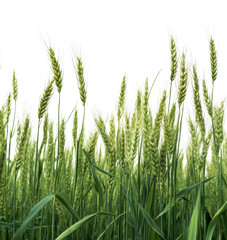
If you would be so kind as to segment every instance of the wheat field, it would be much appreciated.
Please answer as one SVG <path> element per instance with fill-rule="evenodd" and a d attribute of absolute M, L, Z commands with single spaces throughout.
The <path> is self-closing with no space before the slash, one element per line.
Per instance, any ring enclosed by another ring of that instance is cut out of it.
<path fill-rule="evenodd" d="M 153 86 L 155 81 L 151 83 L 146 78 L 142 90 L 138 89 L 132 113 L 127 111 L 125 100 L 127 89 L 127 79 L 123 77 L 120 89 L 117 112 L 105 119 L 101 113 L 94 116 L 96 129 L 86 136 L 85 125 L 87 93 L 83 62 L 79 56 L 75 57 L 75 66 L 80 99 L 83 112 L 79 112 L 77 108 L 73 109 L 71 116 L 73 119 L 72 136 L 66 135 L 66 124 L 68 120 L 61 117 L 61 92 L 64 81 L 61 67 L 53 49 L 49 47 L 48 51 L 52 76 L 43 92 L 38 108 L 37 129 L 32 129 L 29 114 L 17 122 L 15 121 L 18 92 L 18 80 L 15 71 L 12 75 L 12 89 L 0 111 L 0 239 L 72 239 L 84 240 L 89 239 L 121 240 L 138 239 L 142 240 L 163 239 L 171 240 L 180 239 L 196 240 L 227 239 L 227 137 L 223 128 L 224 118 L 224 100 L 217 105 L 213 105 L 214 99 L 215 83 L 218 79 L 218 68 L 215 41 L 210 37 L 210 60 L 212 88 L 208 89 L 206 80 L 197 75 L 196 64 L 189 66 L 186 53 L 179 54 L 173 37 L 170 38 L 170 57 L 171 65 L 168 89 L 164 89 L 156 113 L 150 107 Z M 52 121 L 48 115 L 48 106 L 53 94 L 59 95 L 56 107 L 58 114 L 56 121 Z M 185 113 L 184 106 L 187 90 L 192 86 L 193 96 L 193 112 L 190 116 Z M 186 118 L 189 139 L 182 148 L 182 125 Z M 69 136 L 73 139 L 69 147 L 65 142 Z M 173 96 L 173 88 L 177 84 L 177 94 Z M 11 149 L 12 141 L 16 141 L 16 149 Z M 191 70 L 192 76 L 188 75 Z"/>

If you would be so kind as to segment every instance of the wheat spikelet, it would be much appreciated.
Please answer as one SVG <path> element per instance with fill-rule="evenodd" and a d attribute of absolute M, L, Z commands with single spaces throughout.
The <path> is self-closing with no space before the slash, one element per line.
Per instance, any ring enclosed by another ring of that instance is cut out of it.
<path fill-rule="evenodd" d="M 202 108 L 201 103 L 199 91 L 199 86 L 197 72 L 195 64 L 193 67 L 193 77 L 194 81 L 193 94 L 194 103 L 196 114 L 196 120 L 198 123 L 200 127 L 201 132 L 203 139 L 205 136 L 205 123 L 202 112 Z"/>
<path fill-rule="evenodd" d="M 48 128 L 48 113 L 45 114 L 45 115 L 43 127 L 43 137 L 41 145 L 39 149 L 39 155 L 40 157 L 44 147 L 44 151 L 45 151 L 45 146 L 47 142 Z M 43 153 L 45 156 L 45 152 Z"/>
<path fill-rule="evenodd" d="M 141 97 L 142 99 L 142 94 L 140 90 L 137 91 L 136 107 L 137 119 L 140 120 L 141 119 L 142 107 L 142 101 Z"/>
<path fill-rule="evenodd" d="M 15 74 L 15 70 L 13 73 L 12 83 L 13 91 L 13 98 L 16 102 L 18 94 L 18 89 L 17 80 Z"/>
<path fill-rule="evenodd" d="M 6 157 L 6 146 L 5 131 L 5 129 L 4 114 L 3 110 L 0 110 L 0 180 L 2 179 L 2 175 L 4 166 L 4 164 Z"/>
<path fill-rule="evenodd" d="M 0 180 L 0 212 L 1 216 L 5 216 L 5 204 L 4 197 L 5 185 L 5 181 L 4 174 L 3 176 Z"/>
<path fill-rule="evenodd" d="M 101 117 L 100 115 L 98 119 L 96 117 L 95 122 L 100 134 L 101 134 L 106 150 L 107 154 L 107 158 L 111 159 L 110 160 L 110 164 L 108 164 L 109 172 L 112 174 L 114 174 L 115 170 L 116 156 L 115 150 L 112 145 L 110 141 L 110 139 L 106 132 L 106 130 L 105 125 Z M 113 177 L 110 177 L 109 184 L 109 188 L 111 188 L 113 181 Z"/>
<path fill-rule="evenodd" d="M 171 153 L 172 153 L 174 147 L 173 144 L 173 139 L 170 125 L 169 120 L 167 115 L 164 115 L 164 141 L 166 145 L 167 150 Z"/>
<path fill-rule="evenodd" d="M 176 104 L 173 104 L 170 112 L 169 117 L 170 123 L 172 127 L 174 126 L 176 113 Z"/>
<path fill-rule="evenodd" d="M 166 177 L 166 169 L 167 161 L 166 163 L 167 147 L 166 141 L 165 138 L 163 143 L 162 143 L 159 155 L 160 156 L 159 165 L 159 172 L 158 170 L 159 175 L 160 189 L 161 193 L 164 189 L 164 188 Z"/>
<path fill-rule="evenodd" d="M 27 138 L 29 127 L 29 123 L 30 121 L 28 115 L 25 120 L 24 126 L 23 127 L 23 131 L 22 131 L 19 143 L 19 146 L 17 150 L 18 152 L 16 160 L 16 170 L 18 173 L 18 171 L 20 167 L 22 158 L 24 153 L 25 145 Z"/>
<path fill-rule="evenodd" d="M 77 74 L 79 86 L 80 98 L 82 102 L 83 106 L 85 106 L 86 98 L 86 91 L 85 87 L 84 72 L 83 65 L 81 59 L 82 58 L 77 57 Z"/>
<path fill-rule="evenodd" d="M 21 170 L 20 176 L 21 174 L 21 185 L 20 189 L 21 189 L 23 194 L 27 193 L 26 192 L 28 172 L 28 168 L 29 164 L 28 164 L 27 160 L 29 156 L 29 150 L 28 152 L 30 145 L 31 129 L 30 127 L 28 130 L 28 131 L 25 144 L 24 151 L 24 162 L 23 160 L 21 164 L 21 168 L 20 172 Z"/>
<path fill-rule="evenodd" d="M 126 84 L 126 78 L 124 75 L 121 85 L 121 89 L 119 98 L 118 107 L 118 114 L 117 112 L 118 118 L 118 122 L 119 122 L 122 116 L 124 111 L 125 101 Z"/>
<path fill-rule="evenodd" d="M 146 79 L 145 84 L 145 90 L 143 98 L 143 103 L 142 107 L 143 111 L 143 134 L 144 138 L 143 145 L 143 162 L 144 160 L 143 172 L 144 174 L 144 171 L 147 171 L 150 160 L 150 156 L 149 147 L 150 149 L 149 142 L 149 124 L 148 107 L 148 100 L 149 96 L 148 91 L 148 79 Z"/>
<path fill-rule="evenodd" d="M 180 78 L 180 82 L 178 90 L 178 101 L 179 107 L 180 107 L 184 100 L 185 100 L 187 88 L 188 76 L 187 70 L 185 64 L 185 54 L 183 53 L 182 55 L 180 69 L 181 69 Z"/>
<path fill-rule="evenodd" d="M 65 122 L 63 118 L 61 121 L 60 131 L 59 146 L 59 168 L 57 169 L 58 173 L 59 179 L 60 180 L 65 184 L 66 165 L 65 154 Z M 60 176 L 61 174 L 61 178 Z"/>
<path fill-rule="evenodd" d="M 119 143 L 120 141 L 120 146 L 119 155 L 120 163 L 125 174 L 126 171 L 125 162 L 125 144 L 126 146 L 125 141 L 125 133 L 123 129 L 122 128 L 120 138 Z"/>
<path fill-rule="evenodd" d="M 209 97 L 207 88 L 206 83 L 204 78 L 203 81 L 203 95 L 205 103 L 209 116 L 212 118 L 212 103 L 210 97 Z"/>
<path fill-rule="evenodd" d="M 193 161 L 196 166 L 196 169 L 199 170 L 199 150 L 197 136 L 197 132 L 194 125 L 193 124 L 191 120 L 192 119 L 189 119 L 189 123 L 190 131 L 192 142 L 192 151 Z"/>
<path fill-rule="evenodd" d="M 77 135 L 78 121 L 78 115 L 77 110 L 75 110 L 73 124 L 72 134 L 73 142 L 74 147 L 76 148 L 77 144 Z"/>
<path fill-rule="evenodd" d="M 147 168 L 148 174 L 150 174 L 152 173 L 153 178 L 156 178 L 158 176 L 159 164 L 159 158 L 158 147 L 156 143 L 156 136 L 153 134 L 151 137 L 150 144 L 151 148 L 150 146 L 151 152 L 151 164 L 148 165 L 148 170 Z M 151 173 L 150 166 L 152 167 L 152 171 Z"/>
<path fill-rule="evenodd" d="M 32 187 L 34 183 L 33 180 L 34 182 L 34 168 L 35 158 L 34 160 L 36 146 L 36 142 L 34 140 L 31 144 L 31 145 L 29 149 L 29 159 L 28 166 L 29 164 L 28 168 L 29 178 L 28 176 L 29 184 L 29 195 L 32 196 L 33 194 L 33 187 Z M 33 203 L 33 199 L 31 197 L 29 200 L 29 207 L 31 208 Z"/>
<path fill-rule="evenodd" d="M 116 135 L 115 130 L 115 128 L 114 117 L 112 113 L 109 124 L 110 128 L 109 135 L 110 144 L 113 152 L 115 151 L 115 143 L 116 145 L 115 137 L 115 133 Z"/>
<path fill-rule="evenodd" d="M 212 130 L 210 130 L 207 135 L 207 137 L 204 142 L 203 145 L 202 154 L 201 152 L 200 161 L 199 169 L 201 172 L 202 166 L 203 168 L 204 163 L 206 160 L 207 156 L 210 143 L 211 138 L 213 133 Z"/>
<path fill-rule="evenodd" d="M 217 76 L 217 55 L 216 57 L 217 53 L 216 55 L 215 44 L 213 39 L 211 36 L 210 43 L 210 56 L 211 68 L 212 78 L 212 82 L 214 82 L 216 80 Z"/>
<path fill-rule="evenodd" d="M 128 116 L 126 114 L 125 119 L 125 136 L 126 140 L 125 145 L 125 149 L 126 153 L 125 151 L 126 168 L 128 169 L 130 167 L 131 155 L 132 140 L 132 136 L 130 126 L 130 120 Z"/>
<path fill-rule="evenodd" d="M 49 195 L 50 193 L 52 188 L 51 179 L 53 172 L 53 168 L 54 146 L 53 126 L 53 123 L 52 121 L 49 125 L 49 134 L 47 150 L 46 157 L 46 190 Z"/>
<path fill-rule="evenodd" d="M 62 80 L 63 82 L 62 76 L 62 72 L 60 68 L 60 66 L 55 56 L 55 54 L 52 48 L 49 48 L 49 56 L 51 61 L 52 69 L 54 76 L 54 80 L 57 87 L 58 92 L 60 93 L 62 88 Z"/>
<path fill-rule="evenodd" d="M 171 71 L 170 80 L 173 81 L 174 81 L 174 80 L 176 76 L 178 64 L 177 59 L 177 54 L 175 42 L 172 36 L 171 37 L 171 42 L 170 46 L 171 54 Z"/>
<path fill-rule="evenodd" d="M 222 101 L 220 108 L 215 107 L 214 110 L 214 118 L 215 134 L 215 140 L 217 148 L 216 149 L 217 153 L 218 153 L 220 148 L 223 141 L 224 136 L 223 131 L 223 126 L 224 110 L 224 105 Z"/>
<path fill-rule="evenodd" d="M 163 94 L 159 107 L 158 112 L 157 112 L 154 124 L 153 131 L 154 129 L 153 133 L 156 139 L 156 143 L 158 144 L 160 133 L 161 122 L 164 115 L 165 109 L 166 93 L 166 91 L 164 91 Z"/>
<path fill-rule="evenodd" d="M 67 149 L 66 156 L 67 167 L 66 172 L 66 193 L 69 198 L 70 196 L 70 190 L 72 182 L 72 178 L 71 178 L 73 171 L 73 167 L 72 163 L 73 159 L 73 146 L 71 149 Z"/>
<path fill-rule="evenodd" d="M 9 93 L 7 100 L 6 108 L 7 106 L 6 111 L 6 123 L 7 125 L 9 121 L 9 117 L 11 113 L 11 93 Z"/>
<path fill-rule="evenodd" d="M 137 150 L 139 142 L 139 137 L 140 125 L 138 121 L 137 122 L 133 135 L 133 138 L 131 150 L 131 158 L 130 165 L 131 169 L 129 170 L 133 171 L 134 165 L 134 159 L 136 158 Z"/>
<path fill-rule="evenodd" d="M 50 81 L 47 86 L 40 101 L 40 104 L 38 110 L 38 119 L 40 120 L 43 116 L 47 109 L 49 102 L 50 99 L 52 95 L 53 91 L 53 81 Z"/>
<path fill-rule="evenodd" d="M 115 137 L 115 130 L 114 117 L 112 114 L 110 121 L 110 126 L 109 139 L 111 151 L 110 157 L 111 155 L 110 164 L 111 173 L 115 173 L 116 156 L 115 145 L 116 144 Z M 112 186 L 113 178 L 110 178 L 110 183 L 109 181 L 110 187 Z"/>
<path fill-rule="evenodd" d="M 94 158 L 96 144 L 98 139 L 98 132 L 95 132 L 95 133 L 91 135 L 89 139 L 87 152 L 89 157 L 92 162 Z M 82 175 L 84 178 L 87 168 L 88 170 L 88 161 L 85 161 L 83 167 Z"/>

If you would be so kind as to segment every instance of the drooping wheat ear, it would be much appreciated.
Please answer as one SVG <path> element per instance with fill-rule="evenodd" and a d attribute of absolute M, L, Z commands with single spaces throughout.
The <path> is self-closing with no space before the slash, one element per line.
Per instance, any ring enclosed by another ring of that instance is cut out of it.
<path fill-rule="evenodd" d="M 84 70 L 82 62 L 80 57 L 77 57 L 77 74 L 79 86 L 80 98 L 82 102 L 83 106 L 85 106 L 86 98 L 85 79 L 84 81 Z"/>
<path fill-rule="evenodd" d="M 6 146 L 5 131 L 4 114 L 4 113 L 1 109 L 0 112 L 0 180 L 1 182 L 3 170 L 4 167 L 4 163 L 6 154 Z"/>
<path fill-rule="evenodd" d="M 77 110 L 75 110 L 73 124 L 72 134 L 73 142 L 74 147 L 76 148 L 77 144 L 77 135 L 78 121 L 78 115 Z"/>
<path fill-rule="evenodd" d="M 199 145 L 198 143 L 197 132 L 194 125 L 191 120 L 190 118 L 189 120 L 189 124 L 191 137 L 192 141 L 191 139 L 192 147 L 192 153 L 193 161 L 195 165 L 196 170 L 200 169 L 199 168 L 199 149 L 198 145 Z"/>
<path fill-rule="evenodd" d="M 116 155 L 115 149 L 113 149 L 111 144 L 110 141 L 108 134 L 106 133 L 106 129 L 105 124 L 100 115 L 98 118 L 95 118 L 95 122 L 99 132 L 100 133 L 106 149 L 106 151 L 110 159 L 110 164 L 108 164 L 110 173 L 113 174 L 114 174 L 115 171 Z M 110 188 L 112 185 L 113 181 L 113 177 L 110 177 L 109 186 Z"/>
<path fill-rule="evenodd" d="M 89 146 L 88 155 L 92 161 L 94 158 L 96 145 L 98 138 L 98 132 L 96 132 L 92 135 L 91 140 L 89 143 Z"/>
<path fill-rule="evenodd" d="M 176 106 L 175 102 L 172 106 L 169 116 L 169 120 L 172 128 L 174 127 L 176 112 Z"/>
<path fill-rule="evenodd" d="M 109 124 L 110 128 L 109 134 L 109 138 L 111 147 L 113 153 L 115 153 L 115 147 L 116 143 L 115 136 L 116 135 L 115 130 L 114 116 L 112 114 L 110 120 Z"/>
<path fill-rule="evenodd" d="M 73 147 L 70 148 L 72 149 L 68 149 L 66 153 L 67 164 L 66 177 L 67 182 L 66 183 L 66 193 L 68 197 L 70 193 L 70 189 L 72 182 L 72 178 L 71 178 L 73 171 L 73 167 L 72 163 L 73 159 Z"/>
<path fill-rule="evenodd" d="M 43 144 L 45 145 L 47 142 L 47 136 L 48 134 L 47 135 L 48 129 L 48 124 L 49 126 L 48 122 L 49 123 L 48 117 L 48 113 L 45 114 L 45 115 L 43 127 Z"/>
<path fill-rule="evenodd" d="M 209 97 L 207 88 L 206 83 L 204 78 L 203 81 L 203 95 L 207 110 L 210 117 L 212 118 L 212 103 L 210 97 Z"/>
<path fill-rule="evenodd" d="M 38 118 L 39 120 L 42 119 L 43 116 L 46 111 L 51 97 L 53 92 L 53 80 L 49 82 L 45 90 L 44 91 L 43 95 L 40 101 L 40 104 L 38 110 Z"/>
<path fill-rule="evenodd" d="M 188 78 L 188 74 L 185 63 L 185 55 L 183 52 L 181 60 L 181 67 L 180 65 L 181 70 L 180 77 L 180 81 L 178 91 L 178 101 L 179 107 L 180 107 L 184 100 L 185 100 L 187 88 Z"/>
<path fill-rule="evenodd" d="M 65 173 L 66 169 L 65 154 L 65 123 L 64 119 L 62 119 L 60 129 L 59 147 L 59 169 L 57 170 L 59 175 L 58 174 L 58 178 L 60 174 L 62 175 L 61 177 L 61 181 L 62 179 L 64 184 L 65 182 Z"/>
<path fill-rule="evenodd" d="M 29 156 L 29 150 L 28 152 L 30 145 L 31 129 L 30 127 L 28 130 L 28 131 L 25 144 L 24 151 L 24 161 L 22 161 L 21 166 L 20 174 L 21 178 L 21 185 L 20 189 L 21 189 L 24 195 L 26 192 L 28 176 L 28 166 L 29 164 L 27 160 Z"/>
<path fill-rule="evenodd" d="M 214 82 L 216 80 L 217 76 L 217 56 L 216 52 L 215 45 L 213 38 L 211 36 L 210 43 L 210 61 L 211 65 L 212 81 Z"/>
<path fill-rule="evenodd" d="M 9 121 L 9 117 L 11 113 L 11 94 L 10 92 L 7 99 L 6 114 L 7 114 L 6 117 L 6 123 L 7 125 Z"/>
<path fill-rule="evenodd" d="M 171 120 L 169 120 L 167 115 L 165 115 L 164 118 L 164 141 L 166 145 L 166 149 L 171 153 L 173 152 L 173 147 L 174 149 L 173 143 L 173 139 L 171 129 L 171 127 L 169 121 Z"/>
<path fill-rule="evenodd" d="M 155 136 L 155 140 L 157 144 L 158 144 L 160 133 L 161 122 L 164 115 L 165 109 L 166 95 L 166 91 L 164 91 L 163 94 L 159 107 L 155 120 L 153 129 L 153 133 L 151 133 Z"/>
<path fill-rule="evenodd" d="M 126 173 L 125 162 L 125 144 L 126 146 L 125 141 L 125 133 L 123 128 L 122 128 L 120 136 L 120 144 L 119 157 L 120 163 L 122 168 L 124 172 L 125 173 Z"/>
<path fill-rule="evenodd" d="M 112 151 L 110 143 L 109 137 L 106 132 L 106 129 L 105 124 L 100 115 L 98 118 L 95 118 L 95 122 L 99 132 L 100 133 L 104 143 L 106 149 L 109 154 L 111 154 Z"/>
<path fill-rule="evenodd" d="M 141 115 L 142 105 L 141 106 L 142 102 L 142 101 L 141 97 L 142 99 L 142 94 L 140 90 L 137 91 L 136 107 L 137 116 L 137 120 L 140 120 L 141 119 Z"/>
<path fill-rule="evenodd" d="M 205 123 L 202 112 L 202 107 L 200 97 L 199 89 L 199 85 L 197 73 L 196 67 L 194 64 L 193 69 L 193 77 L 194 81 L 193 92 L 194 103 L 196 115 L 196 121 L 198 122 L 201 132 L 203 139 L 205 136 Z"/>
<path fill-rule="evenodd" d="M 215 107 L 214 110 L 215 115 L 214 116 L 215 133 L 215 137 L 216 143 L 215 143 L 217 147 L 216 146 L 217 155 L 219 151 L 224 138 L 223 127 L 224 110 L 224 104 L 222 101 L 221 104 L 220 108 Z"/>
<path fill-rule="evenodd" d="M 121 89 L 119 98 L 118 107 L 118 122 L 119 122 L 123 114 L 125 105 L 125 100 L 126 84 L 126 78 L 124 75 L 121 85 Z"/>
<path fill-rule="evenodd" d="M 160 153 L 159 169 L 158 174 L 159 172 L 159 176 L 160 188 L 161 192 L 164 191 L 165 184 L 166 178 L 166 169 L 167 163 L 166 159 L 167 153 L 167 144 L 165 138 L 164 141 L 161 146 Z"/>
<path fill-rule="evenodd" d="M 177 59 L 177 54 L 175 42 L 172 36 L 171 37 L 171 46 L 170 44 L 171 52 L 171 71 L 170 80 L 173 81 L 174 81 L 174 80 L 176 76 L 178 64 Z"/>
<path fill-rule="evenodd" d="M 21 162 L 24 152 L 25 145 L 28 133 L 29 127 L 29 123 L 30 121 L 28 116 L 27 116 L 24 124 L 22 133 L 20 138 L 19 145 L 19 146 L 17 150 L 18 153 L 16 159 L 16 171 L 17 173 L 20 167 L 21 163 Z"/>
<path fill-rule="evenodd" d="M 5 184 L 5 178 L 4 173 L 2 177 L 0 180 L 0 212 L 1 216 L 5 216 L 5 209 L 6 211 L 5 207 L 4 194 L 4 192 L 6 187 Z M 1 170 L 4 171 L 4 169 Z"/>
<path fill-rule="evenodd" d="M 208 132 L 207 137 L 204 142 L 203 145 L 202 154 L 201 152 L 200 160 L 200 164 L 199 169 L 201 172 L 202 166 L 203 168 L 204 163 L 206 160 L 207 156 L 210 143 L 211 138 L 213 133 L 212 130 L 212 129 Z"/>
<path fill-rule="evenodd" d="M 28 165 L 29 171 L 28 169 L 29 173 L 29 180 L 28 178 L 29 184 L 29 195 L 31 196 L 33 195 L 34 173 L 34 166 L 35 160 L 34 156 L 35 156 L 36 143 L 37 142 L 33 141 L 30 147 L 29 152 L 29 156 L 28 160 L 29 159 L 28 163 L 29 167 Z M 30 209 L 33 203 L 33 199 L 31 198 L 29 198 L 29 207 Z"/>
<path fill-rule="evenodd" d="M 115 137 L 115 130 L 114 117 L 112 114 L 109 125 L 110 126 L 109 139 L 111 151 L 110 156 L 110 169 L 112 174 L 115 174 L 116 157 L 116 150 L 115 146 L 116 142 Z M 109 185 L 109 187 L 111 187 L 113 183 L 113 178 L 110 178 Z"/>
<path fill-rule="evenodd" d="M 88 155 L 91 161 L 95 160 L 94 159 L 95 149 L 98 138 L 98 132 L 96 131 L 95 133 L 90 136 L 88 144 Z M 88 169 L 88 161 L 85 161 L 83 166 L 83 170 L 82 177 L 84 177 L 87 169 Z"/>
<path fill-rule="evenodd" d="M 15 70 L 13 73 L 12 83 L 13 91 L 13 98 L 16 102 L 18 94 L 18 89 L 17 80 L 15 74 Z"/>
<path fill-rule="evenodd" d="M 125 133 L 126 143 L 125 145 L 126 149 L 125 147 L 126 153 L 125 151 L 126 161 L 126 168 L 128 169 L 130 165 L 131 157 L 131 152 L 132 142 L 132 138 L 130 128 L 130 121 L 129 116 L 126 115 L 125 118 Z"/>
<path fill-rule="evenodd" d="M 153 135 L 152 134 L 150 142 L 151 148 L 150 147 L 151 151 L 151 162 L 152 172 L 150 172 L 150 166 L 148 166 L 148 170 L 147 168 L 148 173 L 152 173 L 153 178 L 156 178 L 158 176 L 159 162 L 159 158 L 158 147 L 156 143 L 156 137 L 157 136 Z"/>
<path fill-rule="evenodd" d="M 59 93 L 61 92 L 63 79 L 62 76 L 62 69 L 61 71 L 60 66 L 57 59 L 56 60 L 55 54 L 52 48 L 49 48 L 49 56 L 51 61 L 52 69 L 54 76 L 54 80 L 57 87 L 57 89 Z"/>
<path fill-rule="evenodd" d="M 46 190 L 48 194 L 50 194 L 52 187 L 51 181 L 53 172 L 53 160 L 54 154 L 53 156 L 54 150 L 54 144 L 53 127 L 53 123 L 52 121 L 49 125 L 49 133 L 48 144 L 46 158 Z"/>
<path fill-rule="evenodd" d="M 130 164 L 131 170 L 130 168 L 131 172 L 132 172 L 134 168 L 134 160 L 136 157 L 139 141 L 139 138 L 140 124 L 138 120 L 136 123 L 136 126 L 134 130 L 133 137 L 132 145 L 131 150 L 131 159 Z"/>
<path fill-rule="evenodd" d="M 145 89 L 143 99 L 143 103 L 142 107 L 143 113 L 143 134 L 144 138 L 143 145 L 143 158 L 144 164 L 143 171 L 147 172 L 148 167 L 150 160 L 150 154 L 149 147 L 150 149 L 149 142 L 149 124 L 148 107 L 148 100 L 149 96 L 148 91 L 148 79 L 146 79 L 145 84 Z"/>

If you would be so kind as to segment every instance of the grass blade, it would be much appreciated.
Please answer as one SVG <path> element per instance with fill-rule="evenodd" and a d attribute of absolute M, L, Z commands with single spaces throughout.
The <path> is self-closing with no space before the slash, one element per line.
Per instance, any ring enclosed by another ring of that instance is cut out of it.
<path fill-rule="evenodd" d="M 183 196 L 190 192 L 190 191 L 194 189 L 200 185 L 204 183 L 206 183 L 214 178 L 215 177 L 211 177 L 209 178 L 199 182 L 184 189 L 179 192 L 176 196 L 176 198 L 171 201 L 167 204 L 165 208 L 156 218 L 156 219 L 160 217 L 171 209 L 177 202 L 183 198 Z"/>
<path fill-rule="evenodd" d="M 190 222 L 190 224 L 188 230 L 188 240 L 195 239 L 196 239 L 198 227 L 198 225 L 200 210 L 201 196 L 200 187 L 199 190 L 195 206 L 193 212 Z"/>
<path fill-rule="evenodd" d="M 94 217 L 99 215 L 110 216 L 115 216 L 114 214 L 106 212 L 99 212 L 86 216 L 85 217 L 74 224 L 67 229 L 56 238 L 56 240 L 60 240 L 66 237 L 78 229 L 83 225 Z"/>
<path fill-rule="evenodd" d="M 49 196 L 47 196 L 47 197 L 43 199 L 34 206 L 29 213 L 27 217 L 23 223 L 20 227 L 16 232 L 14 236 L 13 235 L 13 239 L 16 239 L 22 236 L 22 235 L 26 230 L 29 226 L 30 223 L 36 215 L 50 200 L 54 198 L 55 195 L 53 194 Z"/>
<path fill-rule="evenodd" d="M 206 237 L 206 240 L 211 240 L 212 238 L 213 233 L 217 223 L 220 218 L 227 210 L 227 200 L 218 211 L 213 218 L 208 226 Z"/>
<path fill-rule="evenodd" d="M 69 203 L 60 196 L 57 194 L 55 196 L 58 201 L 70 212 L 77 221 L 79 221 L 80 217 L 78 215 L 74 210 Z"/>

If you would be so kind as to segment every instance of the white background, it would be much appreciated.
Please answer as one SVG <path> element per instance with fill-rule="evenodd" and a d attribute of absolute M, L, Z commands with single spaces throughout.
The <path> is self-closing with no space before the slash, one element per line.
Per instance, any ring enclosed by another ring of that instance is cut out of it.
<path fill-rule="evenodd" d="M 12 75 L 15 68 L 19 89 L 17 119 L 23 120 L 25 114 L 29 113 L 33 126 L 36 126 L 38 105 L 44 89 L 48 81 L 52 76 L 48 54 L 47 47 L 51 45 L 55 51 L 63 70 L 62 106 L 61 111 L 62 117 L 67 118 L 76 103 L 82 121 L 81 103 L 77 86 L 77 81 L 72 59 L 77 55 L 81 57 L 85 68 L 85 77 L 87 85 L 87 94 L 86 127 L 88 132 L 94 128 L 93 115 L 101 113 L 105 120 L 112 112 L 116 112 L 120 86 L 123 76 L 127 76 L 127 104 L 129 111 L 133 108 L 138 88 L 143 89 L 146 77 L 148 77 L 150 86 L 158 71 L 162 70 L 154 87 L 150 101 L 151 107 L 155 109 L 164 89 L 169 90 L 170 62 L 170 38 L 172 34 L 177 45 L 179 59 L 182 51 L 186 52 L 187 61 L 189 68 L 189 82 L 188 89 L 191 90 L 191 65 L 196 63 L 200 80 L 201 82 L 204 76 L 211 91 L 211 84 L 209 54 L 209 41 L 212 34 L 216 44 L 218 60 L 218 77 L 215 83 L 215 102 L 219 102 L 226 97 L 227 67 L 227 18 L 225 1 L 186 1 L 182 0 L 150 1 L 117 0 L 111 1 L 106 0 L 56 1 L 25 1 L 0 1 L 0 107 L 4 104 L 11 89 Z M 56 122 L 57 110 L 57 91 L 55 91 L 49 108 L 50 118 Z M 192 96 L 188 94 L 186 100 L 186 116 L 192 112 Z M 177 87 L 178 81 L 173 85 Z"/>

